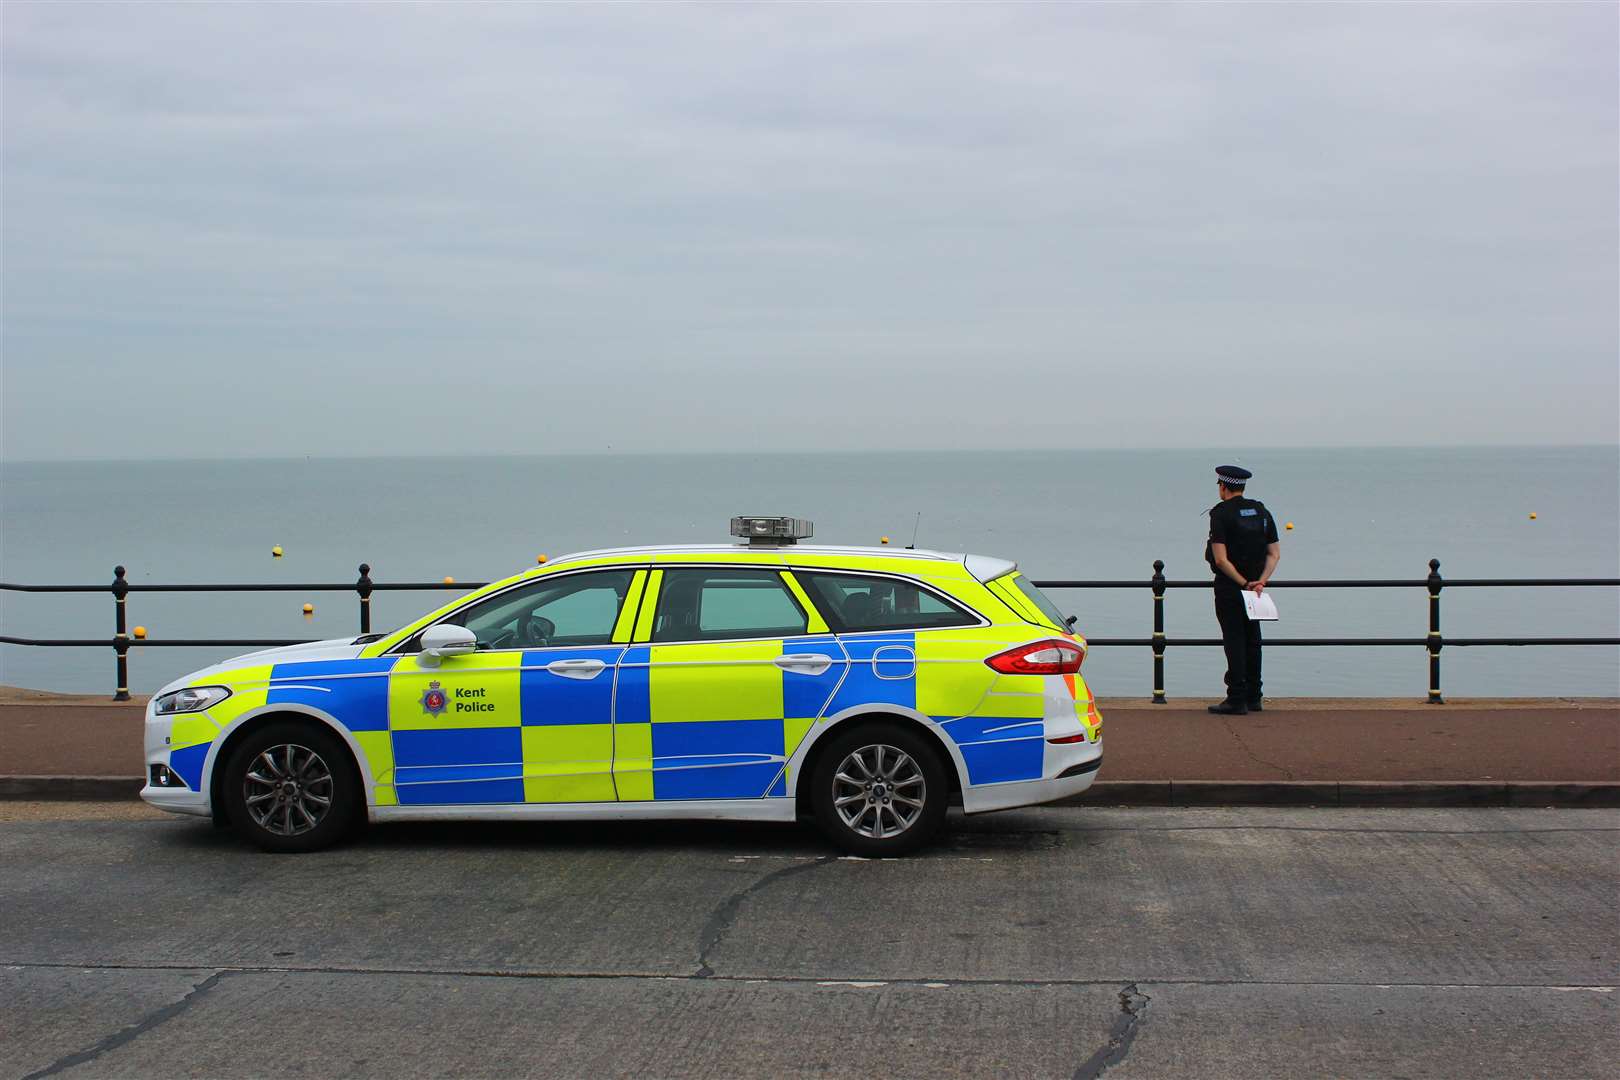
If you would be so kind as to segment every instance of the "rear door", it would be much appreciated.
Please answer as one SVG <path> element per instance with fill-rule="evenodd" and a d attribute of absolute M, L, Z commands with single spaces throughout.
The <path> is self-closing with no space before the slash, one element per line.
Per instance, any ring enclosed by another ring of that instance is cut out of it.
<path fill-rule="evenodd" d="M 1008 644 L 978 614 L 921 582 L 895 576 L 798 570 L 796 576 L 836 630 L 849 658 L 849 673 L 828 709 L 831 714 L 870 704 L 893 704 L 928 716 L 959 749 L 971 785 L 1032 779 L 1041 776 L 1044 748 L 1044 676 L 1000 676 L 982 661 Z"/>
<path fill-rule="evenodd" d="M 721 566 L 670 566 L 654 571 L 635 643 L 621 660 L 615 709 L 615 779 L 621 801 L 749 799 L 787 796 L 785 764 L 823 710 L 844 671 L 845 654 L 825 623 L 787 575 L 773 567 Z"/>

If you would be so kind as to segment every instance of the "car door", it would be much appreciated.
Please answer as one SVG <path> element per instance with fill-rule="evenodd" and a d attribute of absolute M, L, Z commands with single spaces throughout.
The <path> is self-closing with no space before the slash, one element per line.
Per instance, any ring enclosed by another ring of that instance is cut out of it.
<path fill-rule="evenodd" d="M 1045 677 L 1037 675 L 999 675 L 982 661 L 996 646 L 986 640 L 981 617 L 919 582 L 889 575 L 800 570 L 795 575 L 832 625 L 849 657 L 849 672 L 828 709 L 832 712 L 877 703 L 894 704 L 930 717 L 959 749 L 971 784 L 1037 779 L 1043 767 L 1045 744 Z"/>
<path fill-rule="evenodd" d="M 614 801 L 612 704 L 617 662 L 629 640 L 646 571 L 638 568 L 617 568 L 544 576 L 484 598 L 445 619 L 474 631 L 479 650 L 464 656 L 422 657 L 414 640 L 405 644 L 390 681 L 389 714 L 398 802 L 403 805 L 580 802 Z"/>
<path fill-rule="evenodd" d="M 775 568 L 751 566 L 674 566 L 653 570 L 634 643 L 620 662 L 615 713 L 615 779 L 621 801 L 749 799 L 787 796 L 786 763 L 822 712 L 843 673 L 846 655 L 792 578 Z"/>

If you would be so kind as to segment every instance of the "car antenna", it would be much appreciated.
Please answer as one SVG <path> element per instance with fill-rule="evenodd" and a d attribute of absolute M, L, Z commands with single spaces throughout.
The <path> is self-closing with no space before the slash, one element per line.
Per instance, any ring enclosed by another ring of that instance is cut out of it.
<path fill-rule="evenodd" d="M 920 511 L 919 511 L 914 522 L 914 529 L 911 543 L 906 546 L 906 550 L 914 550 L 916 546 L 917 534 L 920 527 Z"/>

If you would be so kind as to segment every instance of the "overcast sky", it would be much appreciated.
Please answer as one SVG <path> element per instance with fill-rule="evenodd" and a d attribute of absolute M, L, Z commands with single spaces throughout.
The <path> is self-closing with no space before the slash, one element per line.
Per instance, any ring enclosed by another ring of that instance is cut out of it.
<path fill-rule="evenodd" d="M 3 11 L 3 450 L 6 458 L 689 450 L 758 448 L 1195 446 L 1615 442 L 1620 439 L 1620 173 L 1616 4 L 555 6 L 36 4 L 7 0 Z"/>

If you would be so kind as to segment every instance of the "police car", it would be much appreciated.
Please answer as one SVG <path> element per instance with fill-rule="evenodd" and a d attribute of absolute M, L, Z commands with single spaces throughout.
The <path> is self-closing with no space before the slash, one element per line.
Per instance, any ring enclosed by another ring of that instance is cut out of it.
<path fill-rule="evenodd" d="M 971 813 L 1049 802 L 1088 789 L 1102 760 L 1101 718 L 1080 671 L 1087 648 L 1058 610 L 1008 560 L 919 550 L 809 546 L 810 522 L 786 517 L 733 518 L 736 545 L 613 549 L 570 555 L 475 591 L 393 632 L 270 650 L 229 660 L 180 679 L 152 698 L 145 717 L 146 802 L 169 811 L 215 817 L 268 851 L 309 851 L 334 843 L 361 822 L 433 819 L 814 819 L 837 846 L 867 856 L 912 851 L 939 831 L 951 803 Z"/>

